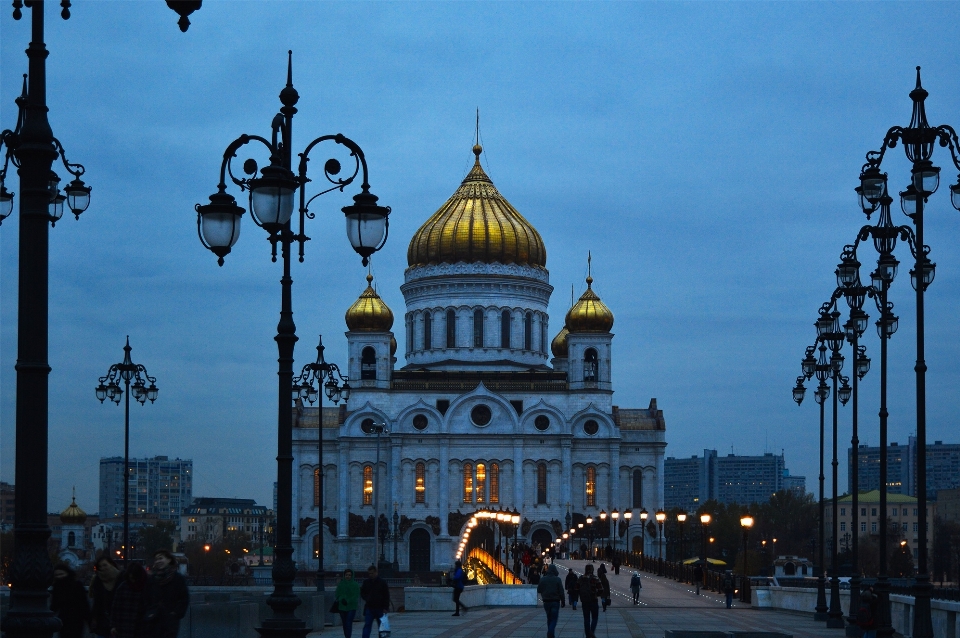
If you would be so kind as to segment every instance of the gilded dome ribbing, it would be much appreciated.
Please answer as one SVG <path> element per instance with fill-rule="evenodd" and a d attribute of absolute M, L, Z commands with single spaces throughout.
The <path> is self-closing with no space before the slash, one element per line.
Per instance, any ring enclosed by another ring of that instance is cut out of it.
<path fill-rule="evenodd" d="M 61 512 L 60 517 L 61 522 L 66 525 L 78 525 L 82 524 L 86 521 L 87 517 L 86 513 L 76 504 L 74 496 L 71 504 Z"/>
<path fill-rule="evenodd" d="M 408 246 L 408 263 L 409 267 L 440 263 L 494 263 L 527 265 L 541 268 L 546 266 L 546 250 L 542 239 L 534 227 L 500 194 L 482 168 L 479 159 L 482 148 L 477 144 L 473 149 L 476 159 L 474 165 L 457 190 L 415 233 Z"/>
<path fill-rule="evenodd" d="M 588 287 L 576 303 L 568 312 L 565 319 L 565 327 L 571 333 L 606 333 L 612 329 L 614 322 L 614 317 L 612 312 L 600 299 L 592 289 L 593 278 L 589 275 L 586 280 Z"/>
<path fill-rule="evenodd" d="M 373 276 L 368 274 L 366 278 L 368 286 L 356 301 L 350 306 L 345 315 L 345 321 L 349 331 L 358 332 L 387 332 L 391 330 L 394 319 L 393 313 L 372 287 Z"/>
<path fill-rule="evenodd" d="M 567 339 L 569 332 L 565 325 L 555 337 L 551 343 L 551 350 L 555 358 L 566 358 L 568 355 L 568 343 Z"/>

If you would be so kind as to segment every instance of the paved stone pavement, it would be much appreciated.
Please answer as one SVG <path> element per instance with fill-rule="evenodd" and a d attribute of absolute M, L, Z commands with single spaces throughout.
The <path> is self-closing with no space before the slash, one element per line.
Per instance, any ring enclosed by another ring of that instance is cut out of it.
<path fill-rule="evenodd" d="M 809 615 L 755 609 L 735 601 L 732 609 L 726 609 L 723 595 L 703 592 L 697 597 L 694 587 L 642 572 L 641 604 L 634 607 L 629 589 L 630 570 L 622 568 L 619 575 L 614 575 L 611 566 L 607 564 L 613 602 L 606 612 L 600 612 L 596 633 L 597 638 L 663 638 L 665 630 L 676 629 L 730 631 L 734 630 L 779 631 L 800 638 L 839 638 L 845 634 L 843 629 L 827 629 Z M 459 617 L 452 617 L 450 612 L 410 612 L 390 614 L 391 638 L 542 638 L 546 636 L 546 618 L 542 608 L 514 608 L 504 607 L 473 610 Z M 560 610 L 556 638 L 579 638 L 584 636 L 582 614 L 579 607 L 574 612 L 569 605 Z M 581 575 L 585 561 L 558 561 L 561 579 L 565 577 L 568 568 Z M 326 638 L 342 636 L 341 627 L 327 627 L 323 634 Z M 362 624 L 354 625 L 354 636 L 359 638 Z"/>

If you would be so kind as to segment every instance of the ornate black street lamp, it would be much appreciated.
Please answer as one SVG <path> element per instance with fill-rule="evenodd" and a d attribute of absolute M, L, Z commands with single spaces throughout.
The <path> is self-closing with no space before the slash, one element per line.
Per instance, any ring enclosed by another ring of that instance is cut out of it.
<path fill-rule="evenodd" d="M 376 455 L 373 475 L 372 494 L 372 498 L 374 509 L 374 558 L 377 562 L 379 569 L 385 561 L 383 546 L 386 537 L 380 537 L 380 518 L 379 502 L 380 488 L 379 484 L 380 470 L 380 440 L 382 435 L 389 433 L 385 423 L 374 423 L 367 428 L 366 433 L 372 435 L 376 435 Z M 379 559 L 377 559 L 377 544 L 378 538 L 380 541 L 380 552 Z"/>
<path fill-rule="evenodd" d="M 586 519 L 590 558 L 591 562 L 595 562 L 594 551 L 593 545 L 595 532 L 594 531 L 594 520 L 596 520 L 589 516 Z"/>
<path fill-rule="evenodd" d="M 915 608 L 912 635 L 918 638 L 932 638 L 933 634 L 930 605 L 931 586 L 927 566 L 926 420 L 924 316 L 924 292 L 933 280 L 935 266 L 928 258 L 928 250 L 924 242 L 924 205 L 932 194 L 938 189 L 940 168 L 933 165 L 931 160 L 936 144 L 949 149 L 954 166 L 960 171 L 960 140 L 955 130 L 947 124 L 932 128 L 928 123 L 924 103 L 928 93 L 921 85 L 920 70 L 918 65 L 915 89 L 909 94 L 913 104 L 911 121 L 907 127 L 895 126 L 889 129 L 885 136 L 880 150 L 867 153 L 867 161 L 861 170 L 859 191 L 862 209 L 869 215 L 880 205 L 880 198 L 886 194 L 886 176 L 879 171 L 886 151 L 902 141 L 907 159 L 911 162 L 911 180 L 906 189 L 900 193 L 902 210 L 915 224 L 916 246 L 915 265 L 910 274 L 916 293 L 917 333 L 916 380 L 917 440 L 916 477 L 918 508 L 918 565 L 914 588 Z M 956 184 L 950 186 L 952 205 L 960 211 L 960 174 Z M 877 630 L 880 635 L 890 635 L 887 626 Z"/>
<path fill-rule="evenodd" d="M 645 565 L 645 550 L 646 544 L 645 540 L 646 536 L 646 526 L 649 514 L 645 508 L 641 508 L 640 514 L 641 536 L 642 541 L 641 552 L 641 570 L 643 570 Z"/>
<path fill-rule="evenodd" d="M 704 570 L 707 570 L 708 566 L 707 543 L 707 533 L 706 535 L 707 528 L 711 522 L 712 518 L 709 513 L 704 512 L 699 517 L 701 524 L 701 560 Z"/>
<path fill-rule="evenodd" d="M 317 360 L 304 366 L 299 377 L 295 378 L 292 387 L 292 396 L 294 400 L 306 401 L 312 404 L 318 401 L 318 466 L 316 479 L 318 516 L 318 537 L 316 586 L 318 591 L 324 591 L 324 557 L 323 536 L 324 486 L 323 451 L 323 418 L 322 397 L 323 393 L 336 406 L 341 399 L 346 402 L 350 395 L 351 389 L 347 377 L 343 376 L 338 366 L 325 361 L 321 335 L 318 340 L 317 353 Z"/>
<path fill-rule="evenodd" d="M 684 559 L 683 544 L 684 540 L 683 529 L 684 524 L 687 518 L 687 513 L 681 510 L 677 515 L 679 538 L 679 563 L 682 564 Z"/>
<path fill-rule="evenodd" d="M 615 554 L 616 551 L 617 543 L 617 537 L 619 534 L 619 522 L 620 512 L 615 508 L 610 514 L 611 518 L 611 525 L 613 532 L 613 543 L 612 547 Z"/>
<path fill-rule="evenodd" d="M 298 339 L 292 312 L 290 255 L 291 243 L 298 242 L 301 262 L 307 237 L 304 232 L 305 221 L 314 217 L 307 206 L 320 195 L 336 190 L 342 190 L 361 175 L 361 193 L 354 196 L 354 204 L 342 209 L 346 217 L 348 238 L 366 266 L 371 255 L 382 247 L 387 237 L 387 217 L 391 209 L 377 205 L 377 197 L 369 192 L 367 164 L 362 151 L 356 143 L 340 134 L 320 136 L 309 143 L 299 155 L 298 173 L 293 173 L 292 152 L 292 122 L 299 96 L 292 83 L 292 51 L 288 63 L 286 85 L 280 93 L 281 109 L 272 119 L 270 139 L 244 134 L 232 142 L 224 152 L 217 193 L 211 195 L 209 204 L 196 206 L 198 231 L 202 244 L 216 254 L 220 265 L 239 237 L 240 219 L 245 211 L 227 191 L 227 177 L 243 191 L 248 191 L 252 220 L 267 231 L 274 261 L 279 242 L 283 264 L 281 284 L 281 311 L 275 339 L 278 345 L 278 500 L 274 563 L 272 569 L 274 592 L 266 599 L 273 613 L 258 630 L 264 636 L 304 636 L 309 630 L 294 612 L 301 601 L 292 591 L 297 569 L 292 559 L 292 400 L 294 347 Z M 335 159 L 328 159 L 323 166 L 323 176 L 332 186 L 308 198 L 306 193 L 308 164 L 313 147 L 329 140 L 348 149 L 354 161 L 354 171 L 346 177 L 338 178 L 342 165 Z M 232 162 L 240 148 L 252 142 L 262 145 L 269 154 L 269 164 L 258 171 L 257 162 L 251 158 L 243 162 L 243 171 L 248 177 L 236 177 Z M 299 226 L 295 235 L 291 223 L 297 194 L 299 198 Z"/>
<path fill-rule="evenodd" d="M 742 530 L 743 546 L 743 562 L 742 560 L 743 576 L 741 590 L 741 601 L 746 602 L 750 601 L 749 575 L 748 568 L 748 558 L 747 554 L 748 548 L 748 534 L 754 523 L 754 518 L 748 513 L 746 513 L 739 518 Z"/>
<path fill-rule="evenodd" d="M 630 535 L 630 527 L 633 515 L 632 509 L 625 509 L 622 515 L 626 523 L 625 536 L 625 548 L 624 552 L 628 554 L 632 552 L 632 545 Z"/>
<path fill-rule="evenodd" d="M 129 482 L 130 478 L 129 457 L 129 433 L 130 399 L 132 393 L 134 399 L 143 406 L 148 399 L 152 404 L 159 395 L 155 377 L 150 376 L 143 365 L 133 363 L 130 356 L 132 349 L 127 335 L 123 362 L 111 365 L 106 375 L 99 378 L 99 384 L 95 390 L 96 396 L 102 404 L 106 398 L 119 405 L 123 396 L 125 402 L 124 423 L 124 466 L 123 475 L 124 491 L 123 500 L 124 504 L 123 525 L 123 558 L 125 567 L 128 561 L 129 541 Z M 124 383 L 124 388 L 120 388 L 120 383 Z"/>
<path fill-rule="evenodd" d="M 825 544 L 824 467 L 825 432 L 824 425 L 824 402 L 829 398 L 830 390 L 826 383 L 830 370 L 829 363 L 826 357 L 826 347 L 822 342 L 819 347 L 819 358 L 814 360 L 813 353 L 816 347 L 812 346 L 807 348 L 806 355 L 802 363 L 804 374 L 809 378 L 816 374 L 819 383 L 814 395 L 819 408 L 819 431 L 820 437 L 819 466 L 819 492 L 818 507 L 819 529 L 819 550 L 818 565 L 819 573 L 817 583 L 817 599 L 814 618 L 819 621 L 824 621 L 828 619 L 828 611 L 825 588 L 825 565 L 824 548 Z"/>
<path fill-rule="evenodd" d="M 658 557 L 658 576 L 664 576 L 663 563 L 663 541 L 664 523 L 667 516 L 666 512 L 662 510 L 658 510 L 655 515 L 659 530 L 658 533 L 659 546 Z"/>

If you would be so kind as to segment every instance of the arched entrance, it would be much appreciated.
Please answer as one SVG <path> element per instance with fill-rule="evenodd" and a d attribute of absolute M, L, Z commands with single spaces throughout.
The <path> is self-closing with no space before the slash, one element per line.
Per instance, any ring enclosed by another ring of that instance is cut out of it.
<path fill-rule="evenodd" d="M 631 541 L 632 549 L 633 552 L 643 552 L 643 537 L 639 535 L 633 537 Z"/>
<path fill-rule="evenodd" d="M 550 531 L 541 528 L 534 531 L 531 537 L 531 542 L 534 547 L 539 546 L 541 550 L 548 548 L 553 543 L 553 535 Z"/>
<path fill-rule="evenodd" d="M 409 571 L 416 573 L 429 572 L 431 568 L 431 551 L 430 546 L 431 540 L 429 532 L 426 529 L 418 528 L 411 531 L 409 538 Z"/>

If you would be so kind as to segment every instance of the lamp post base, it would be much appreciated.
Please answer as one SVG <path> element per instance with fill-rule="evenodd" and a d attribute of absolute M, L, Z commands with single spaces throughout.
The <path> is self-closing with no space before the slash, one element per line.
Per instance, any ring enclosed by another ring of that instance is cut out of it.
<path fill-rule="evenodd" d="M 828 616 L 826 623 L 827 628 L 844 628 L 846 624 L 844 620 L 843 614 L 840 602 L 839 578 L 834 574 L 830 581 L 830 606 Z"/>
<path fill-rule="evenodd" d="M 931 593 L 932 587 L 927 574 L 918 574 L 913 589 L 915 601 L 913 631 L 913 638 L 933 638 L 934 634 L 932 626 L 931 609 Z"/>
<path fill-rule="evenodd" d="M 815 608 L 814 621 L 827 621 L 829 617 L 826 597 L 825 584 L 825 577 L 821 574 L 817 582 L 817 603 Z"/>
<path fill-rule="evenodd" d="M 850 592 L 849 605 L 846 630 L 846 636 L 853 638 L 858 638 L 863 635 L 863 630 L 858 626 L 856 617 L 860 606 L 859 599 L 860 595 L 861 579 L 858 575 L 854 575 L 849 581 L 850 587 Z"/>

